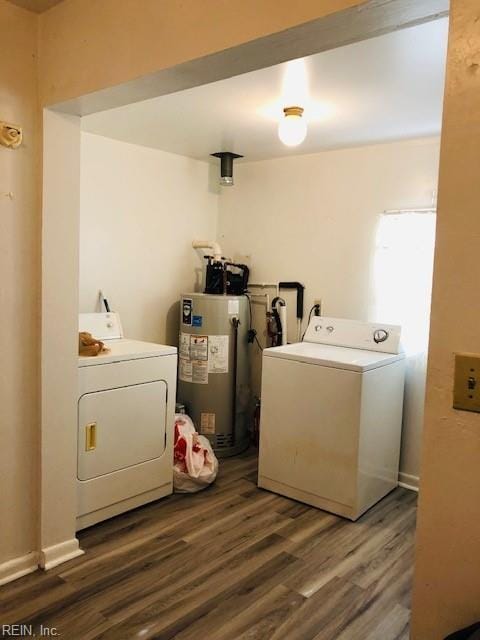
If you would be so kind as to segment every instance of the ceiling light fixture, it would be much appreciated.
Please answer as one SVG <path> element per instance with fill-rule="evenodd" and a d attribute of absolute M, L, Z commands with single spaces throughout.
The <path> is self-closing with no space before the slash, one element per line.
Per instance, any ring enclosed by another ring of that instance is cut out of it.
<path fill-rule="evenodd" d="M 297 106 L 291 106 L 283 108 L 284 116 L 279 123 L 278 130 L 278 134 L 281 141 L 287 146 L 296 146 L 302 143 L 305 139 L 307 132 L 307 126 L 303 116 L 304 108 Z"/>

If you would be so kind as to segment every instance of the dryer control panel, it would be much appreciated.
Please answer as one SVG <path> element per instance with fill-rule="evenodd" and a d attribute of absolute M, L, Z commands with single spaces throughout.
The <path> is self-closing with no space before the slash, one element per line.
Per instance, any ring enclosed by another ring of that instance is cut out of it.
<path fill-rule="evenodd" d="M 396 354 L 401 352 L 400 342 L 401 326 L 375 323 L 370 323 L 338 318 L 315 316 L 311 319 L 303 341 L 314 343 L 323 344 Z"/>
<path fill-rule="evenodd" d="M 123 338 L 123 332 L 119 315 L 112 312 L 101 312 L 97 313 L 79 313 L 79 332 L 85 331 L 90 333 L 96 338 L 102 340 L 116 339 Z"/>

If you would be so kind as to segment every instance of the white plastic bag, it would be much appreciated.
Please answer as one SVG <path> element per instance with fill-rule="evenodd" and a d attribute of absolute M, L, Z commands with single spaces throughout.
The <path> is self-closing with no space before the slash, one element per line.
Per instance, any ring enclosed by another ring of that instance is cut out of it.
<path fill-rule="evenodd" d="M 175 414 L 175 431 L 173 476 L 174 492 L 191 493 L 199 491 L 214 482 L 218 471 L 218 461 L 207 438 L 197 433 L 191 420 L 186 414 Z"/>

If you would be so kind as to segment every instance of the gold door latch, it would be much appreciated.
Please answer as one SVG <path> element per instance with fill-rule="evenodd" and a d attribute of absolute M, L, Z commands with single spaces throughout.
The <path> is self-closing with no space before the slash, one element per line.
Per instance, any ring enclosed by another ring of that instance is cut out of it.
<path fill-rule="evenodd" d="M 93 422 L 86 425 L 85 430 L 85 451 L 91 451 L 96 448 L 97 434 L 96 430 L 97 430 L 97 422 Z"/>

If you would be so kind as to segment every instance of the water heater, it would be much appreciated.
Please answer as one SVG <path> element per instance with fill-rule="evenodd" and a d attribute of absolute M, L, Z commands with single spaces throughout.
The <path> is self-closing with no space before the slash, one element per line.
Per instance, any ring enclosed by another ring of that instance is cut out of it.
<path fill-rule="evenodd" d="M 222 295 L 203 293 L 182 294 L 180 308 L 178 401 L 184 404 L 198 431 L 209 439 L 218 457 L 225 457 L 237 454 L 248 446 L 247 413 L 250 398 L 248 352 L 248 339 L 249 317 L 248 300 L 245 295 Z"/>

